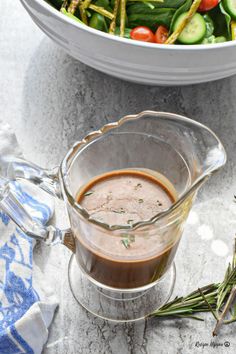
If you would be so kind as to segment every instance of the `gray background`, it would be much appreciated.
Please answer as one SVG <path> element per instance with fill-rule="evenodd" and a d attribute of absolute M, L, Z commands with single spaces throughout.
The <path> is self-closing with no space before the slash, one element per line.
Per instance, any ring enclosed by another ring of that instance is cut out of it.
<path fill-rule="evenodd" d="M 216 82 L 196 86 L 164 88 L 143 86 L 125 82 L 112 78 L 87 67 L 71 58 L 49 40 L 32 22 L 18 1 L 0 1 L 0 117 L 12 125 L 26 158 L 44 166 L 51 167 L 58 164 L 69 147 L 88 132 L 101 127 L 104 123 L 116 120 L 125 114 L 134 113 L 147 109 L 152 110 L 162 110 L 180 113 L 206 124 L 216 132 L 225 146 L 228 156 L 227 166 L 209 181 L 200 192 L 189 221 L 186 226 L 182 241 L 177 254 L 176 261 L 178 272 L 175 293 L 181 295 L 193 290 L 202 285 L 220 280 L 225 270 L 226 262 L 231 254 L 233 239 L 236 229 L 236 206 L 233 202 L 233 195 L 236 191 L 236 184 L 233 178 L 236 166 L 235 162 L 236 130 L 236 76 Z M 95 318 L 77 305 L 68 289 L 67 265 L 71 253 L 61 245 L 50 249 L 43 245 L 38 245 L 35 251 L 35 263 L 55 290 L 61 303 L 49 332 L 49 339 L 43 354 L 88 353 L 166 353 L 236 353 L 235 324 L 223 327 L 221 333 L 213 342 L 222 344 L 226 341 L 230 341 L 230 347 L 218 347 L 217 349 L 197 347 L 196 342 L 210 344 L 214 320 L 209 313 L 204 323 L 191 320 L 151 320 L 134 324 L 112 324 Z M 214 243 L 217 239 L 224 242 L 221 255 L 214 253 Z"/>

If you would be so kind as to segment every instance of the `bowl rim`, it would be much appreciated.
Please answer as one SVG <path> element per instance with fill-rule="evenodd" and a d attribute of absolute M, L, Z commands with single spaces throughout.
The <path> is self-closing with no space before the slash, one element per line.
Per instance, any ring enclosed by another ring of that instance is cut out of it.
<path fill-rule="evenodd" d="M 30 2 L 34 2 L 57 17 L 70 24 L 75 27 L 80 28 L 80 29 L 93 34 L 96 36 L 105 38 L 111 41 L 125 43 L 123 44 L 128 44 L 132 46 L 148 48 L 152 49 L 154 48 L 169 51 L 183 50 L 184 51 L 205 50 L 212 50 L 220 48 L 232 47 L 236 45 L 236 39 L 234 42 L 233 40 L 221 43 L 209 44 L 182 45 L 181 44 L 173 45 L 169 45 L 154 43 L 143 42 L 120 37 L 94 29 L 88 26 L 80 24 L 80 23 L 63 14 L 58 10 L 44 0 L 30 0 Z M 29 2 L 29 0 L 20 0 L 22 3 Z"/>

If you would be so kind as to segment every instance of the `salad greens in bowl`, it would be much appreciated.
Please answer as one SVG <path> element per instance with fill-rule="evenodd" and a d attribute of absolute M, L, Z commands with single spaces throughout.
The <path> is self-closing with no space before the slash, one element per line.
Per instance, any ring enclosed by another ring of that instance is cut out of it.
<path fill-rule="evenodd" d="M 36 24 L 52 39 L 63 48 L 72 56 L 84 63 L 98 70 L 119 78 L 140 83 L 155 85 L 183 85 L 210 81 L 236 74 L 236 0 L 230 0 L 72 0 L 20 0 Z"/>
<path fill-rule="evenodd" d="M 197 44 L 218 43 L 236 39 L 236 0 L 141 0 L 48 0 L 48 2 L 65 15 L 85 25 L 110 34 L 141 41 L 163 44 L 177 44 L 179 43 L 188 45 Z"/>

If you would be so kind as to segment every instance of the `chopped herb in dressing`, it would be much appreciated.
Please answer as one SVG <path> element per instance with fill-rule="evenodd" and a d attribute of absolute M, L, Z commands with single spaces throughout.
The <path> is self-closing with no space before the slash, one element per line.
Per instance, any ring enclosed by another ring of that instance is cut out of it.
<path fill-rule="evenodd" d="M 124 208 L 121 208 L 117 210 L 113 209 L 112 212 L 120 214 L 126 213 L 125 212 Z"/>
<path fill-rule="evenodd" d="M 135 242 L 135 237 L 134 235 L 126 234 L 121 235 L 123 236 L 123 239 L 121 241 L 125 248 L 129 248 L 131 244 L 131 243 Z"/>
<path fill-rule="evenodd" d="M 86 192 L 82 195 L 85 196 L 89 196 L 93 194 L 95 192 L 93 191 L 90 191 Z"/>
<path fill-rule="evenodd" d="M 133 222 L 134 220 L 133 219 L 129 219 L 128 221 L 127 219 L 127 224 L 129 224 Z"/>

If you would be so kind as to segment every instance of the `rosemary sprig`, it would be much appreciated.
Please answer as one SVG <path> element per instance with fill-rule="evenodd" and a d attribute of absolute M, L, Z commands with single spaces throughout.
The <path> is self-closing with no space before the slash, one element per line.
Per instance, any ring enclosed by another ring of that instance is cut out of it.
<path fill-rule="evenodd" d="M 196 313 L 209 311 L 209 308 L 205 301 L 206 298 L 210 304 L 214 307 L 215 301 L 215 297 L 217 293 L 217 284 L 211 284 L 202 288 L 201 289 L 202 295 L 199 290 L 199 289 L 191 293 L 185 297 L 177 297 L 173 300 L 162 307 L 153 313 L 152 316 L 161 317 L 171 316 L 178 317 L 192 317 Z M 204 293 L 205 299 L 201 298 Z M 203 320 L 199 316 L 197 319 Z"/>
<path fill-rule="evenodd" d="M 195 315 L 196 313 L 207 312 L 211 312 L 216 320 L 216 325 L 213 332 L 213 336 L 218 334 L 219 329 L 221 325 L 236 322 L 236 305 L 231 309 L 233 303 L 236 297 L 236 240 L 235 238 L 234 248 L 234 252 L 232 261 L 227 268 L 223 281 L 220 283 L 215 283 L 204 286 L 184 297 L 177 297 L 173 300 L 151 314 L 151 317 L 177 317 L 181 318 L 185 317 L 203 321 L 203 319 Z M 225 320 L 226 315 L 230 312 L 232 317 L 228 320 Z"/>

